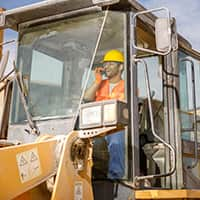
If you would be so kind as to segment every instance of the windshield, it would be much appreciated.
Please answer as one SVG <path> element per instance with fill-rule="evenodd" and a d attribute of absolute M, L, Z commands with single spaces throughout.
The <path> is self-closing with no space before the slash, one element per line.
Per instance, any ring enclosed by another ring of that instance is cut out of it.
<path fill-rule="evenodd" d="M 46 118 L 54 116 L 71 116 L 77 108 L 80 97 L 83 84 L 82 81 L 82 76 L 87 73 L 95 46 L 99 31 L 100 30 L 104 15 L 100 13 L 75 18 L 22 29 L 20 32 L 20 36 L 18 54 L 18 66 L 17 66 L 23 75 L 23 80 L 28 90 L 28 102 L 29 110 L 33 117 L 42 118 Z M 14 106 L 12 120 L 14 123 L 23 121 L 26 119 L 17 89 L 15 91 Z"/>
<path fill-rule="evenodd" d="M 42 119 L 66 117 L 72 117 L 76 114 L 79 104 L 84 82 L 87 78 L 89 69 L 92 59 L 103 22 L 105 14 L 105 12 L 100 12 L 98 13 L 72 18 L 46 24 L 29 27 L 24 27 L 20 29 L 19 40 L 17 67 L 22 74 L 22 79 L 28 91 L 27 99 L 29 110 L 34 119 L 38 120 Z M 110 12 L 109 17 L 107 18 L 103 33 L 106 31 L 106 34 L 103 34 L 103 42 L 101 40 L 95 60 L 96 63 L 100 62 L 102 58 L 102 54 L 107 50 L 107 44 L 113 43 L 112 47 L 115 48 L 116 44 L 121 45 L 122 41 L 115 37 L 115 33 L 118 29 L 113 28 L 111 29 L 109 25 L 113 20 L 117 21 L 123 17 L 116 12 Z M 20 123 L 25 121 L 26 117 L 20 98 L 19 92 L 16 85 L 15 87 L 13 101 L 12 114 L 11 123 Z M 106 40 L 107 36 L 114 38 L 114 42 Z"/>

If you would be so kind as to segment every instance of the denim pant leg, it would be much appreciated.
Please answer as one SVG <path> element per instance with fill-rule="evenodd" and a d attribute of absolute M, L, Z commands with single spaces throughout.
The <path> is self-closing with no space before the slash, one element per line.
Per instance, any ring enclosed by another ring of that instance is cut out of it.
<path fill-rule="evenodd" d="M 105 138 L 108 144 L 109 158 L 109 165 L 108 174 L 108 178 L 113 179 L 119 179 L 123 177 L 124 176 L 125 166 L 125 132 L 124 130 L 116 133 L 111 134 L 106 136 Z"/>

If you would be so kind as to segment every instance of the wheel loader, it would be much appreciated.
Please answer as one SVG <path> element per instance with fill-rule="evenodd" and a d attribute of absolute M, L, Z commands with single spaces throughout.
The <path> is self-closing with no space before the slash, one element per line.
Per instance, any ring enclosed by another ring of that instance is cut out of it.
<path fill-rule="evenodd" d="M 0 65 L 0 163 L 0 200 L 47 200 L 88 200 L 163 199 L 167 200 L 200 199 L 199 119 L 200 98 L 198 94 L 200 89 L 199 75 L 200 71 L 200 52 L 194 50 L 189 42 L 177 32 L 176 21 L 167 8 L 163 7 L 148 10 L 134 0 L 49 0 L 9 10 L 3 10 L 0 14 L 0 30 L 11 29 L 17 32 L 18 36 L 15 42 L 17 47 L 17 54 L 11 67 L 8 61 L 11 58 L 8 51 L 3 53 Z M 94 72 L 97 67 L 101 66 L 103 55 L 111 49 L 116 49 L 122 52 L 125 58 L 123 76 L 125 83 L 125 101 L 113 100 L 88 102 L 84 98 L 85 91 L 94 80 Z M 125 153 L 124 151 L 125 164 L 124 175 L 119 179 L 109 179 L 108 172 L 110 153 L 105 139 L 107 135 L 114 134 L 121 129 L 124 133 Z M 1 49 L 10 41 L 2 41 Z"/>

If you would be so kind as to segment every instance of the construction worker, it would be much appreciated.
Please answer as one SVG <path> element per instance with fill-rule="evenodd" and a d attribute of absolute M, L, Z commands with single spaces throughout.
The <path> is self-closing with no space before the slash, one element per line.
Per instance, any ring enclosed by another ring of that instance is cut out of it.
<path fill-rule="evenodd" d="M 103 61 L 103 67 L 96 68 L 95 73 L 95 80 L 91 86 L 86 90 L 84 97 L 85 101 L 97 101 L 113 99 L 123 100 L 125 99 L 124 90 L 124 80 L 122 80 L 122 74 L 124 67 L 123 62 L 124 64 L 124 56 L 120 51 L 116 50 L 109 50 L 105 55 Z M 124 131 L 119 131 L 119 132 L 106 136 L 105 138 L 107 142 L 108 146 L 109 155 L 108 178 L 113 179 L 118 179 L 122 178 L 124 174 L 125 162 L 125 146 Z M 107 78 L 103 80 L 102 73 L 104 73 Z"/>

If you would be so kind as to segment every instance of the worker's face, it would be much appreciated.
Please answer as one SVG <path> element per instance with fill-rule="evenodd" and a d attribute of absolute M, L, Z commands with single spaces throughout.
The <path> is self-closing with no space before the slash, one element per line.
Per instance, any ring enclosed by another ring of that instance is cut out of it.
<path fill-rule="evenodd" d="M 115 76 L 121 75 L 122 71 L 122 64 L 115 62 L 104 62 L 103 65 L 106 75 L 108 78 L 111 78 Z"/>

